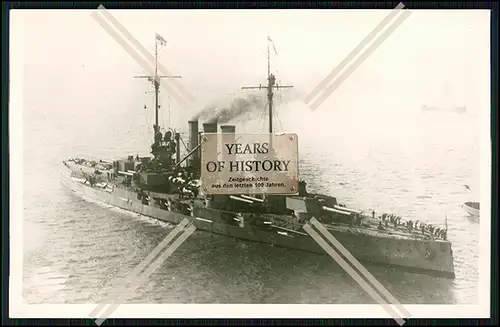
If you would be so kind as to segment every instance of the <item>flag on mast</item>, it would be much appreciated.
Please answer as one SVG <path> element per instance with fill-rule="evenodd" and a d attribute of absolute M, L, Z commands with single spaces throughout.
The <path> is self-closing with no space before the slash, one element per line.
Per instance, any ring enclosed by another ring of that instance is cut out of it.
<path fill-rule="evenodd" d="M 156 39 L 159 43 L 161 45 L 166 45 L 167 43 L 167 42 L 160 34 L 156 33 Z"/>
<path fill-rule="evenodd" d="M 274 43 L 270 37 L 268 35 L 268 40 L 271 44 L 276 55 L 278 55 L 275 47 Z"/>
<path fill-rule="evenodd" d="M 448 223 L 447 218 L 447 214 L 446 212 L 445 219 L 445 230 L 448 231 Z"/>

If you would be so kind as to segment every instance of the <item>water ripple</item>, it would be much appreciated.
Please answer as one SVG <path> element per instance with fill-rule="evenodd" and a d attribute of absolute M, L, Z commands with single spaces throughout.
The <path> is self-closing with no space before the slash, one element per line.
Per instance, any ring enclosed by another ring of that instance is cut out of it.
<path fill-rule="evenodd" d="M 446 216 L 449 221 L 449 237 L 453 244 L 457 277 L 453 281 L 373 266 L 366 267 L 403 303 L 477 303 L 478 247 L 479 224 L 465 215 L 459 205 L 477 195 L 474 186 L 472 193 L 464 191 L 463 184 L 479 185 L 478 139 L 455 132 L 440 137 L 443 128 L 468 131 L 467 122 L 454 121 L 455 126 L 444 126 L 424 117 L 414 117 L 397 125 L 416 124 L 408 130 L 424 132 L 419 138 L 396 134 L 386 125 L 364 131 L 356 123 L 349 127 L 349 119 L 343 124 L 332 118 L 332 127 L 318 132 L 308 127 L 318 122 L 316 118 L 291 110 L 284 118 L 284 126 L 300 134 L 301 177 L 307 179 L 310 190 L 337 196 L 341 202 L 353 207 L 394 213 L 407 218 L 442 225 Z M 142 137 L 127 136 L 126 149 L 116 147 L 127 133 L 144 129 L 138 122 L 102 116 L 103 121 L 114 121 L 117 131 L 78 125 L 80 113 L 74 111 L 70 118 L 63 115 L 56 120 L 59 127 L 53 126 L 54 133 L 50 135 L 52 120 L 45 120 L 43 130 L 35 120 L 25 121 L 25 177 L 24 216 L 25 224 L 24 301 L 31 303 L 83 303 L 100 299 L 159 243 L 172 226 L 143 216 L 80 199 L 59 185 L 60 159 L 76 153 L 91 157 L 103 156 L 110 158 L 148 148 L 149 144 Z M 127 302 L 136 303 L 373 303 L 372 299 L 330 257 L 271 247 L 196 231 Z M 245 128 L 253 128 L 252 122 L 245 122 Z M 78 138 L 79 133 L 85 133 L 85 138 Z"/>

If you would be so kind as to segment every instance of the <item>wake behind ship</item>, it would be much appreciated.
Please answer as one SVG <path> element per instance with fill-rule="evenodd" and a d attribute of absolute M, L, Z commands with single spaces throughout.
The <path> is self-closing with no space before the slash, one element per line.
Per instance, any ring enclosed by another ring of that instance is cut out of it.
<path fill-rule="evenodd" d="M 234 135 L 237 128 L 233 125 L 222 125 L 212 122 L 204 122 L 200 131 L 198 119 L 187 122 L 189 130 L 189 153 L 181 158 L 180 151 L 181 135 L 173 129 L 161 134 L 158 122 L 158 102 L 159 76 L 149 76 L 156 92 L 155 103 L 156 123 L 154 127 L 155 138 L 151 148 L 152 157 L 129 156 L 125 159 L 92 161 L 78 158 L 63 161 L 65 167 L 61 181 L 64 186 L 77 193 L 123 209 L 171 223 L 178 223 L 187 218 L 200 230 L 226 236 L 304 251 L 327 254 L 302 227 L 314 216 L 356 259 L 366 262 L 406 268 L 416 272 L 454 278 L 454 270 L 452 246 L 447 237 L 447 229 L 416 221 L 404 220 L 400 216 L 385 213 L 377 215 L 375 211 L 367 214 L 339 203 L 337 197 L 308 193 L 306 181 L 300 181 L 298 193 L 291 196 L 266 194 L 261 196 L 245 194 L 221 195 L 204 195 L 200 190 L 200 139 L 204 133 L 220 133 Z M 257 88 L 266 90 L 269 108 L 269 133 L 273 133 L 272 122 L 273 89 L 283 87 L 276 84 L 275 76 L 271 74 L 268 66 L 268 84 Z"/>

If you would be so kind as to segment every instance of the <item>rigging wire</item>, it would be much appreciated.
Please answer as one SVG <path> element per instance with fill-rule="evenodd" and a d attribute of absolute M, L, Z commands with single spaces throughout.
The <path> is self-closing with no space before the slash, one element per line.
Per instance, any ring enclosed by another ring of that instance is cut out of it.
<path fill-rule="evenodd" d="M 145 107 L 146 113 L 144 114 L 145 122 L 145 128 L 144 128 L 142 133 L 144 138 L 145 144 L 148 144 L 149 142 L 148 138 L 149 130 L 149 121 L 150 123 L 149 116 L 149 110 L 147 110 L 147 105 L 145 105 L 146 109 Z"/>
<path fill-rule="evenodd" d="M 159 117 L 163 127 L 162 129 L 166 132 L 167 128 L 166 124 L 165 123 L 164 115 L 163 114 L 162 107 L 159 103 L 158 107 Z"/>
<path fill-rule="evenodd" d="M 148 110 L 148 108 L 146 104 L 145 107 L 146 112 L 144 116 L 145 116 L 145 125 L 146 125 L 143 131 L 143 134 L 145 139 L 145 143 L 149 146 L 151 129 L 150 131 L 150 125 L 152 126 L 154 119 L 154 111 L 152 111 Z M 152 107 L 154 108 L 154 99 Z M 149 91 L 145 91 L 146 95 Z M 154 139 L 154 134 L 153 137 Z"/>
<path fill-rule="evenodd" d="M 273 113 L 276 118 L 277 121 L 281 129 L 281 131 L 284 131 L 283 125 L 280 119 L 278 114 L 278 110 L 273 110 Z M 279 96 L 278 99 L 276 109 L 280 103 L 281 105 L 281 101 L 283 98 L 282 94 L 277 92 Z"/>
<path fill-rule="evenodd" d="M 264 106 L 260 119 L 262 122 L 262 130 L 265 130 L 266 126 L 266 115 L 268 107 L 268 100 L 266 100 L 266 104 Z"/>
<path fill-rule="evenodd" d="M 168 112 L 168 120 L 167 122 L 169 126 L 171 123 L 171 99 L 170 95 L 167 95 L 168 107 L 167 106 Z"/>
<path fill-rule="evenodd" d="M 273 115 L 274 117 L 281 129 L 281 132 L 283 132 L 284 128 L 283 130 L 283 126 L 281 120 L 279 118 L 277 110 L 273 110 Z"/>
<path fill-rule="evenodd" d="M 182 137 L 182 136 L 179 135 L 179 138 L 185 149 L 185 150 L 189 152 L 189 150 L 184 141 Z"/>

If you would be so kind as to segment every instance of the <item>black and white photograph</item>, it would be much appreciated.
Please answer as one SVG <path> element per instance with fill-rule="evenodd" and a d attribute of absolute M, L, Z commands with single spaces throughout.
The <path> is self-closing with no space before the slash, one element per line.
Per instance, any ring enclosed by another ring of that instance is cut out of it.
<path fill-rule="evenodd" d="M 490 297 L 491 155 L 490 130 L 490 12 L 485 10 L 409 10 L 402 4 L 391 10 L 110 10 L 101 5 L 93 10 L 15 10 L 10 12 L 10 149 L 11 239 L 10 308 L 12 317 L 93 318 L 98 326 L 109 318 L 393 318 L 402 325 L 407 318 L 489 317 Z"/>

